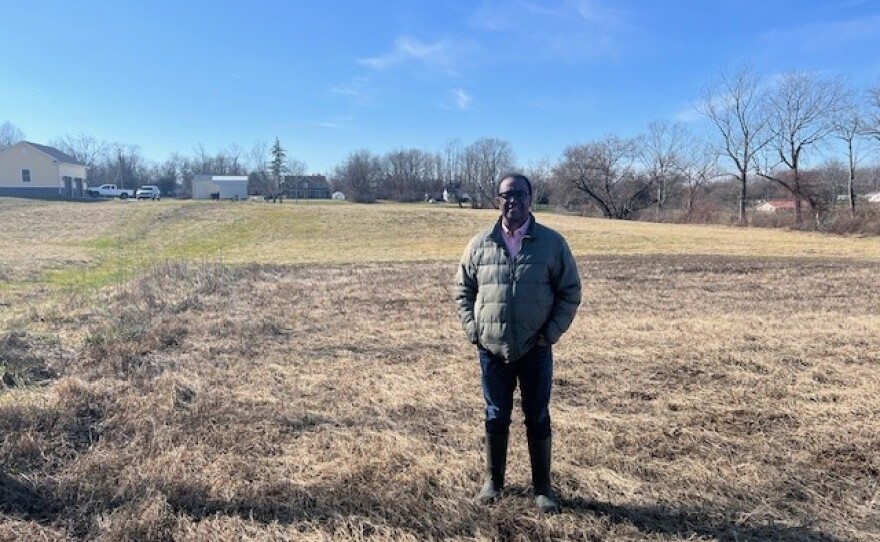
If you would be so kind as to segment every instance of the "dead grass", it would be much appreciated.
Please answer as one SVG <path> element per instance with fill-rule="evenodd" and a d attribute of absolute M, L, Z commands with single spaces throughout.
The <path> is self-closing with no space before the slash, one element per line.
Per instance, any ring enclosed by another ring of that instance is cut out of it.
<path fill-rule="evenodd" d="M 250 202 L 158 201 L 44 202 L 0 197 L 0 295 L 0 330 L 18 330 L 20 321 L 32 321 L 34 307 L 74 294 L 87 295 L 130 279 L 151 267 L 171 262 L 245 264 L 319 265 L 368 264 L 387 262 L 455 261 L 469 237 L 495 219 L 495 212 L 425 204 L 392 204 L 358 205 L 335 202 L 321 204 L 287 203 L 280 205 Z M 624 222 L 540 213 L 538 219 L 564 233 L 577 255 L 718 255 L 783 258 L 880 259 L 880 240 L 876 237 L 843 237 L 768 229 Z"/>
<path fill-rule="evenodd" d="M 842 258 L 787 258 L 680 255 L 586 255 L 580 253 L 586 295 L 579 318 L 557 349 L 554 396 L 555 476 L 565 510 L 555 517 L 540 517 L 531 504 L 523 427 L 515 423 L 509 467 L 510 489 L 501 504 L 484 510 L 469 503 L 481 480 L 482 407 L 475 354 L 463 339 L 450 297 L 454 260 L 323 265 L 184 263 L 155 264 L 133 278 L 86 295 L 61 296 L 54 305 L 36 304 L 18 320 L 19 328 L 0 354 L 29 352 L 59 372 L 50 387 L 9 389 L 0 396 L 0 539 L 29 540 L 765 540 L 830 542 L 880 539 L 880 406 L 876 400 L 880 345 L 877 280 L 880 263 Z"/>
<path fill-rule="evenodd" d="M 471 235 L 493 221 L 497 212 L 490 210 L 478 211 L 445 206 L 384 204 L 368 205 L 335 204 L 315 205 L 181 201 L 139 202 L 105 201 L 91 204 L 0 199 L 0 274 L 5 282 L 0 291 L 36 285 L 101 287 L 129 277 L 150 265 L 167 261 L 218 261 L 226 263 L 338 264 L 356 263 L 455 260 Z M 602 220 L 543 213 L 539 219 L 566 234 L 577 254 L 702 254 L 789 257 L 880 258 L 880 241 L 876 238 L 844 238 L 812 233 L 761 229 Z"/>

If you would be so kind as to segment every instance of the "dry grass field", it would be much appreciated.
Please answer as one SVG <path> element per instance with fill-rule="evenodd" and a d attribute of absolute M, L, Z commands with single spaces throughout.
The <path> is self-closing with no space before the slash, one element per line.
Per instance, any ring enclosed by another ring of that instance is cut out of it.
<path fill-rule="evenodd" d="M 163 202 L 44 203 L 0 198 L 0 540 L 196 541 L 211 540 L 687 541 L 880 541 L 880 240 L 767 230 L 626 223 L 541 214 L 539 220 L 564 232 L 576 253 L 584 285 L 584 302 L 572 328 L 554 350 L 554 476 L 564 510 L 547 518 L 536 512 L 529 493 L 528 460 L 521 417 L 512 425 L 509 488 L 502 502 L 484 509 L 469 502 L 482 480 L 482 410 L 478 364 L 457 323 L 451 285 L 457 259 L 469 236 L 494 219 L 494 213 L 430 206 Z"/>

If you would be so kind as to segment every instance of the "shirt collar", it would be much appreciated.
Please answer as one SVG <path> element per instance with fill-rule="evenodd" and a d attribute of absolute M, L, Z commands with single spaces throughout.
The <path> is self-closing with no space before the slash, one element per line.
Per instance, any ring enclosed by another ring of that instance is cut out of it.
<path fill-rule="evenodd" d="M 507 235 L 512 237 L 519 236 L 524 236 L 528 229 L 531 223 L 532 219 L 530 215 L 527 219 L 520 227 L 513 231 L 509 231 L 502 219 L 501 226 L 502 232 Z"/>

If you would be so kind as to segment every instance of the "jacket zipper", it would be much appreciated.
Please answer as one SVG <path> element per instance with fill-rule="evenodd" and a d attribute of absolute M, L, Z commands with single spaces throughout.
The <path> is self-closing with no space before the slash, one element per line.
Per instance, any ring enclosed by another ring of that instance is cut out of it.
<path fill-rule="evenodd" d="M 522 251 L 522 247 L 520 247 L 520 251 L 516 257 L 510 258 L 511 296 L 510 305 L 510 317 L 509 317 L 512 341 L 511 344 L 518 350 L 515 352 L 511 352 L 511 356 L 514 360 L 519 357 L 519 346 L 517 341 L 515 324 L 516 320 L 515 315 L 515 309 L 516 283 L 517 279 L 516 274 L 516 259 Z"/>

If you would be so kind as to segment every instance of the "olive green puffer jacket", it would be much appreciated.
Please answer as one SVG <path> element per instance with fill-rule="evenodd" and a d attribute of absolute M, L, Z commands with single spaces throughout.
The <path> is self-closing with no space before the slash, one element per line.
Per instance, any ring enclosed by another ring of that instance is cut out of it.
<path fill-rule="evenodd" d="M 556 231 L 538 224 L 532 215 L 529 228 L 522 242 L 522 248 L 515 259 L 511 261 L 502 237 L 500 219 L 494 226 L 473 237 L 463 255 L 456 276 L 456 299 L 460 320 L 469 340 L 507 361 L 515 361 L 533 348 L 541 334 L 552 344 L 556 342 L 572 323 L 581 300 L 581 284 L 574 258 L 564 238 Z"/>

